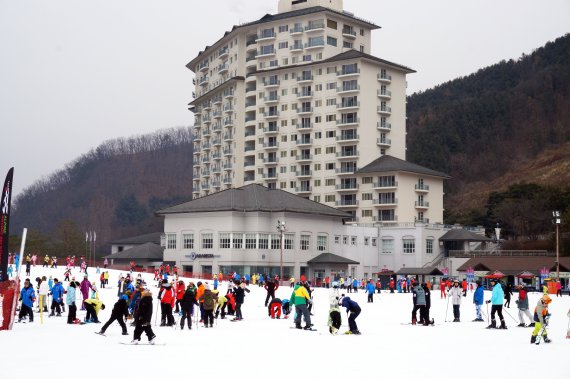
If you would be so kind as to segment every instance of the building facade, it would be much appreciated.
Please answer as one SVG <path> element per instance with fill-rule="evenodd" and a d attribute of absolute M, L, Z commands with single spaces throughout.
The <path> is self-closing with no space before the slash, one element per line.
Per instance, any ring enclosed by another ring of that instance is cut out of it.
<path fill-rule="evenodd" d="M 256 21 L 236 26 L 211 46 L 206 47 L 186 66 L 196 74 L 194 98 L 189 107 L 195 114 L 194 134 L 193 195 L 195 199 L 230 188 L 256 183 L 272 189 L 280 189 L 349 212 L 354 221 L 369 223 L 377 221 L 391 223 L 420 221 L 443 222 L 443 182 L 445 176 L 406 171 L 359 172 L 382 156 L 390 156 L 405 162 L 406 156 L 406 75 L 415 72 L 409 68 L 371 55 L 371 34 L 378 26 L 344 11 L 342 0 L 279 0 L 277 15 L 267 15 Z"/>

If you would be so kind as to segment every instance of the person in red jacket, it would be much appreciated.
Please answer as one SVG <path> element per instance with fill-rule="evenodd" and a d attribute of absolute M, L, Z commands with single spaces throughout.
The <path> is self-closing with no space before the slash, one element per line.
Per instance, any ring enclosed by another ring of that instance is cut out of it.
<path fill-rule="evenodd" d="M 441 279 L 440 284 L 440 297 L 441 299 L 446 298 L 447 294 L 446 292 L 446 288 L 447 284 L 445 279 Z"/>
<path fill-rule="evenodd" d="M 185 290 L 185 286 L 184 281 L 180 280 L 177 285 L 176 290 L 176 295 L 175 312 L 178 313 L 180 312 L 179 305 L 182 301 L 184 296 Z"/>
<path fill-rule="evenodd" d="M 174 306 L 176 297 L 173 289 L 171 285 L 167 280 L 163 280 L 161 288 L 159 292 L 158 298 L 161 302 L 161 326 L 173 326 L 175 323 L 174 318 L 172 314 L 172 310 Z"/>
<path fill-rule="evenodd" d="M 390 293 L 394 293 L 395 285 L 394 279 L 392 278 L 391 278 L 389 283 Z"/>
<path fill-rule="evenodd" d="M 462 284 L 463 296 L 466 297 L 467 293 L 467 283 L 466 279 L 463 279 Z"/>

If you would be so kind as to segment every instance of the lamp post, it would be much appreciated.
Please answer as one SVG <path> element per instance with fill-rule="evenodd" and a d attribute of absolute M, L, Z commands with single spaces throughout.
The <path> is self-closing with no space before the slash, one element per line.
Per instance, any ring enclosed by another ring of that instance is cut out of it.
<path fill-rule="evenodd" d="M 277 229 L 280 233 L 280 272 L 279 281 L 283 280 L 283 254 L 284 242 L 283 233 L 284 233 L 286 229 L 285 222 L 278 219 L 277 224 Z"/>
<path fill-rule="evenodd" d="M 556 210 L 552 212 L 553 218 L 553 222 L 555 223 L 556 227 L 556 262 L 557 280 L 560 281 L 559 262 L 559 227 L 561 223 L 561 211 Z"/>

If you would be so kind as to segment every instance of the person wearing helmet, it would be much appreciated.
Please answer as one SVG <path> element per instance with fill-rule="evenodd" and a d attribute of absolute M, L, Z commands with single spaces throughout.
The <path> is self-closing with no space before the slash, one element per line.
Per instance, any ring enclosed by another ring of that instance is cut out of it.
<path fill-rule="evenodd" d="M 507 329 L 502 312 L 503 306 L 504 292 L 501 283 L 495 279 L 491 279 L 491 284 L 493 285 L 492 296 L 491 300 L 487 300 L 487 304 L 492 302 L 491 315 L 491 324 L 486 328 L 489 329 L 497 328 L 495 318 L 495 314 L 498 313 L 501 323 L 498 329 Z"/>
<path fill-rule="evenodd" d="M 538 302 L 534 312 L 535 327 L 532 333 L 531 338 L 531 343 L 536 343 L 538 333 L 542 330 L 541 334 L 542 338 L 545 343 L 549 343 L 552 341 L 548 338 L 546 326 L 548 325 L 548 320 L 550 316 L 548 310 L 548 306 L 551 302 L 551 298 L 545 293 Z"/>

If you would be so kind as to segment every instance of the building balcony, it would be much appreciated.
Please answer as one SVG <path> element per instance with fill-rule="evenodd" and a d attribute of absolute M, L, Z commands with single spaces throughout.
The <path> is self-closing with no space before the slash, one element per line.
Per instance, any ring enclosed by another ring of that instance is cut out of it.
<path fill-rule="evenodd" d="M 272 158 L 264 158 L 263 160 L 263 164 L 266 165 L 277 165 L 279 161 L 280 160 L 276 157 Z"/>
<path fill-rule="evenodd" d="M 232 127 L 234 124 L 234 122 L 232 118 L 225 118 L 223 122 L 224 127 Z"/>
<path fill-rule="evenodd" d="M 342 102 L 339 104 L 337 104 L 337 109 L 340 110 L 356 109 L 360 107 L 360 102 L 358 101 L 353 101 L 349 102 Z"/>
<path fill-rule="evenodd" d="M 246 101 L 245 106 L 245 108 L 246 112 L 255 111 L 256 109 L 256 102 L 254 101 Z"/>
<path fill-rule="evenodd" d="M 387 106 L 378 106 L 377 108 L 377 112 L 381 114 L 390 115 L 391 113 L 391 108 Z"/>
<path fill-rule="evenodd" d="M 420 185 L 421 184 L 416 184 L 415 187 L 415 191 L 418 192 L 429 192 L 429 185 L 424 184 Z"/>
<path fill-rule="evenodd" d="M 378 97 L 385 99 L 391 99 L 391 91 L 385 90 L 378 90 L 377 93 Z"/>
<path fill-rule="evenodd" d="M 336 123 L 338 127 L 351 126 L 358 126 L 359 122 L 360 124 L 360 119 L 358 118 L 351 118 L 349 119 L 345 119 L 337 120 Z"/>
<path fill-rule="evenodd" d="M 296 161 L 299 162 L 309 162 L 313 160 L 313 156 L 309 154 L 305 154 L 303 155 L 297 155 L 296 157 Z"/>
<path fill-rule="evenodd" d="M 264 97 L 264 102 L 267 104 L 278 102 L 280 101 L 280 97 L 277 95 L 271 95 L 273 96 L 268 96 Z"/>
<path fill-rule="evenodd" d="M 397 206 L 398 202 L 398 199 L 380 199 L 376 198 L 378 199 L 373 199 L 373 205 L 376 207 L 392 207 Z"/>
<path fill-rule="evenodd" d="M 213 174 L 220 174 L 221 172 L 221 166 L 218 164 L 215 165 L 214 164 L 211 170 Z"/>
<path fill-rule="evenodd" d="M 205 191 L 211 190 L 210 189 L 210 185 L 209 183 L 205 183 L 201 185 L 201 189 Z"/>
<path fill-rule="evenodd" d="M 359 205 L 359 201 L 357 200 L 350 200 L 346 199 L 344 200 L 336 201 L 335 204 L 336 207 L 356 207 Z"/>
<path fill-rule="evenodd" d="M 356 167 L 352 168 L 339 168 L 335 169 L 335 173 L 340 176 L 343 175 L 354 175 L 357 170 L 358 172 L 358 168 Z"/>
<path fill-rule="evenodd" d="M 279 143 L 277 142 L 273 142 L 275 143 L 264 143 L 263 145 L 263 149 L 268 150 L 272 150 L 280 148 L 279 147 Z"/>
<path fill-rule="evenodd" d="M 245 183 L 250 182 L 256 181 L 255 180 L 255 175 L 251 174 L 249 175 L 244 175 L 244 181 Z"/>
<path fill-rule="evenodd" d="M 225 90 L 223 93 L 223 97 L 226 98 L 233 98 L 234 96 L 234 90 L 232 89 L 228 90 Z"/>
<path fill-rule="evenodd" d="M 230 113 L 234 112 L 234 108 L 232 104 L 225 104 L 223 108 L 223 111 L 229 113 Z"/>
<path fill-rule="evenodd" d="M 359 142 L 359 136 L 360 135 L 352 133 L 354 134 L 348 134 L 344 135 L 336 136 L 336 141 L 341 144 L 344 143 L 355 143 Z"/>
<path fill-rule="evenodd" d="M 359 76 L 360 74 L 360 69 L 345 69 L 347 70 L 343 70 L 337 71 L 337 76 L 340 77 Z"/>
<path fill-rule="evenodd" d="M 312 82 L 314 78 L 312 77 L 314 76 L 309 74 L 305 75 L 303 74 L 296 79 L 299 84 L 304 83 Z"/>
<path fill-rule="evenodd" d="M 266 119 L 277 118 L 279 117 L 279 111 L 269 111 L 271 112 L 267 112 L 263 113 L 263 117 Z"/>
<path fill-rule="evenodd" d="M 222 101 L 222 97 L 223 96 L 219 95 L 212 98 L 212 105 L 219 105 Z"/>
<path fill-rule="evenodd" d="M 231 185 L 232 183 L 232 178 L 230 177 L 222 177 L 224 178 L 222 180 L 223 184 L 227 185 Z"/>
<path fill-rule="evenodd" d="M 299 139 L 296 141 L 296 145 L 299 147 L 304 146 L 308 146 L 313 144 L 313 140 L 311 139 Z"/>
<path fill-rule="evenodd" d="M 273 79 L 271 80 L 266 81 L 262 84 L 264 84 L 264 86 L 268 88 L 273 87 L 278 87 L 280 84 L 280 80 L 276 79 Z"/>
<path fill-rule="evenodd" d="M 253 170 L 253 168 L 255 165 L 255 161 L 253 160 L 247 160 L 244 162 L 244 166 L 245 168 Z"/>
<path fill-rule="evenodd" d="M 390 147 L 391 145 L 391 139 L 385 138 L 378 138 L 377 141 L 377 145 L 383 147 Z"/>
<path fill-rule="evenodd" d="M 273 127 L 264 127 L 263 129 L 263 133 L 268 135 L 272 134 L 276 134 L 280 132 L 279 131 L 278 127 L 275 127 L 271 126 Z"/>
<path fill-rule="evenodd" d="M 338 184 L 335 186 L 335 190 L 340 192 L 347 191 L 353 191 L 351 192 L 357 191 L 359 187 L 358 183 L 341 183 L 343 184 Z"/>
<path fill-rule="evenodd" d="M 383 217 L 379 216 L 374 216 L 373 219 L 374 222 L 390 223 L 394 223 L 398 221 L 398 216 L 396 215 L 394 215 L 390 217 L 388 216 Z"/>
<path fill-rule="evenodd" d="M 303 33 L 304 32 L 304 28 L 301 26 L 296 26 L 292 28 L 289 31 L 291 35 L 298 35 Z"/>
<path fill-rule="evenodd" d="M 256 91 L 256 85 L 250 85 L 252 86 L 247 86 L 245 91 L 247 96 L 251 96 L 256 94 L 255 93 L 251 93 Z"/>
<path fill-rule="evenodd" d="M 212 186 L 215 188 L 220 188 L 221 186 L 221 182 L 219 180 L 215 180 L 212 182 Z"/>
<path fill-rule="evenodd" d="M 318 22 L 320 23 L 312 23 L 304 27 L 305 32 L 309 33 L 314 32 L 320 32 L 325 30 L 325 25 L 326 24 Z"/>
<path fill-rule="evenodd" d="M 378 182 L 378 181 L 373 183 L 373 188 L 376 190 L 392 190 L 397 189 L 398 185 L 398 183 L 397 181 L 391 182 Z"/>
<path fill-rule="evenodd" d="M 216 138 L 218 139 L 213 139 L 212 142 L 212 146 L 216 147 L 221 146 L 222 141 L 221 140 L 221 139 Z"/>
<path fill-rule="evenodd" d="M 391 75 L 385 74 L 383 75 L 379 73 L 378 75 L 377 73 L 377 80 L 384 83 L 391 83 L 392 79 Z"/>
<path fill-rule="evenodd" d="M 233 133 L 224 133 L 223 138 L 224 142 L 229 142 L 233 141 L 234 138 Z"/>
<path fill-rule="evenodd" d="M 304 123 L 300 124 L 297 124 L 296 129 L 303 131 L 308 131 L 312 129 L 313 127 L 313 123 Z"/>
<path fill-rule="evenodd" d="M 255 54 L 254 56 L 250 56 L 246 58 L 246 62 L 245 67 L 248 68 L 257 68 L 257 59 Z M 247 78 L 247 79 L 252 78 L 252 80 L 256 78 L 256 77 L 252 75 L 248 77 Z"/>
<path fill-rule="evenodd" d="M 257 59 L 261 58 L 265 58 L 274 57 L 276 53 L 276 50 L 274 49 L 268 49 L 266 50 L 258 50 Z"/>
<path fill-rule="evenodd" d="M 204 62 L 199 65 L 199 71 L 204 72 L 204 71 L 208 71 L 209 67 L 209 62 Z"/>
<path fill-rule="evenodd" d="M 304 107 L 300 108 L 297 108 L 297 114 L 301 115 L 305 114 L 309 114 L 313 113 L 313 107 Z"/>
<path fill-rule="evenodd" d="M 359 156 L 359 152 L 355 150 L 353 151 L 344 151 L 338 152 L 336 153 L 336 157 L 339 159 L 356 158 Z"/>
<path fill-rule="evenodd" d="M 212 154 L 211 156 L 213 160 L 220 160 L 221 158 L 221 153 L 218 151 L 213 153 Z"/>
<path fill-rule="evenodd" d="M 206 112 L 211 110 L 212 106 L 212 102 L 205 102 L 207 103 L 203 103 L 202 110 L 202 111 Z"/>
<path fill-rule="evenodd" d="M 192 193 L 195 194 L 199 194 L 200 192 L 200 186 L 198 185 L 194 185 L 193 188 Z"/>
<path fill-rule="evenodd" d="M 322 48 L 326 45 L 325 44 L 324 40 L 318 40 L 316 41 L 312 41 L 304 44 L 304 49 L 307 50 L 315 49 L 320 48 Z"/>
<path fill-rule="evenodd" d="M 257 51 L 258 47 L 257 42 L 257 35 L 255 39 L 251 39 L 246 41 L 246 52 Z"/>
<path fill-rule="evenodd" d="M 200 167 L 201 163 L 201 160 L 199 159 L 194 159 L 193 162 L 193 167 Z"/>
<path fill-rule="evenodd" d="M 202 122 L 205 124 L 210 124 L 212 122 L 212 118 L 210 117 L 203 117 Z"/>
<path fill-rule="evenodd" d="M 252 116 L 249 116 L 245 118 L 245 122 L 246 126 L 251 125 L 255 125 L 256 119 L 256 118 Z"/>
<path fill-rule="evenodd" d="M 222 169 L 225 171 L 229 171 L 233 169 L 233 167 L 232 163 L 229 163 L 227 162 L 222 165 Z"/>
<path fill-rule="evenodd" d="M 254 152 L 255 150 L 255 146 L 253 145 L 246 145 L 244 148 L 244 152 L 248 153 L 249 152 Z"/>
<path fill-rule="evenodd" d="M 275 181 L 279 178 L 278 177 L 277 173 L 272 173 L 268 174 L 262 174 L 262 178 L 267 181 Z"/>
<path fill-rule="evenodd" d="M 337 87 L 337 93 L 340 94 L 344 94 L 355 93 L 360 91 L 360 85 L 349 85 L 351 86 L 347 86 Z"/>
<path fill-rule="evenodd" d="M 298 92 L 297 95 L 298 99 L 311 98 L 313 97 L 313 91 L 300 91 L 302 92 Z"/>
<path fill-rule="evenodd" d="M 244 136 L 247 140 L 248 137 L 255 137 L 256 133 L 254 132 L 256 131 L 246 130 L 244 134 Z"/>
<path fill-rule="evenodd" d="M 418 209 L 428 209 L 429 207 L 429 202 L 425 201 L 416 201 L 415 204 L 415 208 Z"/>
<path fill-rule="evenodd" d="M 274 40 L 276 37 L 276 33 L 273 31 L 265 31 L 259 34 L 258 34 L 255 41 L 258 43 L 261 41 L 265 41 Z"/>
<path fill-rule="evenodd" d="M 202 133 L 203 137 L 209 137 L 211 134 L 211 129 L 209 128 L 205 129 L 204 129 Z"/>
<path fill-rule="evenodd" d="M 223 155 L 226 156 L 232 156 L 233 154 L 233 149 L 229 147 L 225 147 L 223 150 Z"/>
<path fill-rule="evenodd" d="M 201 77 L 198 81 L 198 85 L 199 85 L 203 86 L 208 84 L 208 77 L 206 76 Z"/>
<path fill-rule="evenodd" d="M 357 37 L 357 32 L 351 29 L 343 29 L 342 32 L 343 37 L 350 39 L 356 39 Z"/>
<path fill-rule="evenodd" d="M 202 127 L 202 123 L 200 122 L 198 122 L 193 125 L 194 129 L 200 129 Z"/>
<path fill-rule="evenodd" d="M 210 172 L 209 170 L 202 170 L 201 172 L 201 176 L 204 177 L 209 177 L 211 173 Z"/>
<path fill-rule="evenodd" d="M 212 130 L 214 133 L 218 133 L 221 132 L 222 128 L 221 124 L 220 123 L 216 123 L 212 125 Z"/>
<path fill-rule="evenodd" d="M 308 193 L 312 192 L 312 187 L 308 186 L 300 186 L 302 187 L 297 187 L 295 188 L 295 192 L 299 194 L 304 193 Z"/>
<path fill-rule="evenodd" d="M 390 131 L 391 129 L 391 124 L 386 122 L 378 122 L 377 125 L 377 129 L 383 131 Z"/>
<path fill-rule="evenodd" d="M 292 44 L 294 45 L 290 46 L 290 51 L 293 52 L 302 52 L 303 50 L 303 44 Z"/>
<path fill-rule="evenodd" d="M 220 59 L 222 59 L 226 58 L 229 54 L 229 48 L 226 47 L 224 48 L 219 49 L 218 54 Z"/>
<path fill-rule="evenodd" d="M 303 170 L 296 172 L 296 177 L 299 178 L 311 177 L 312 175 L 312 171 L 310 170 Z"/>
<path fill-rule="evenodd" d="M 221 74 L 228 72 L 229 68 L 229 64 L 225 63 L 224 64 L 220 64 L 218 67 L 218 73 Z"/>
<path fill-rule="evenodd" d="M 202 164 L 204 164 L 209 165 L 210 163 L 210 158 L 207 156 L 203 156 L 202 159 Z"/>

